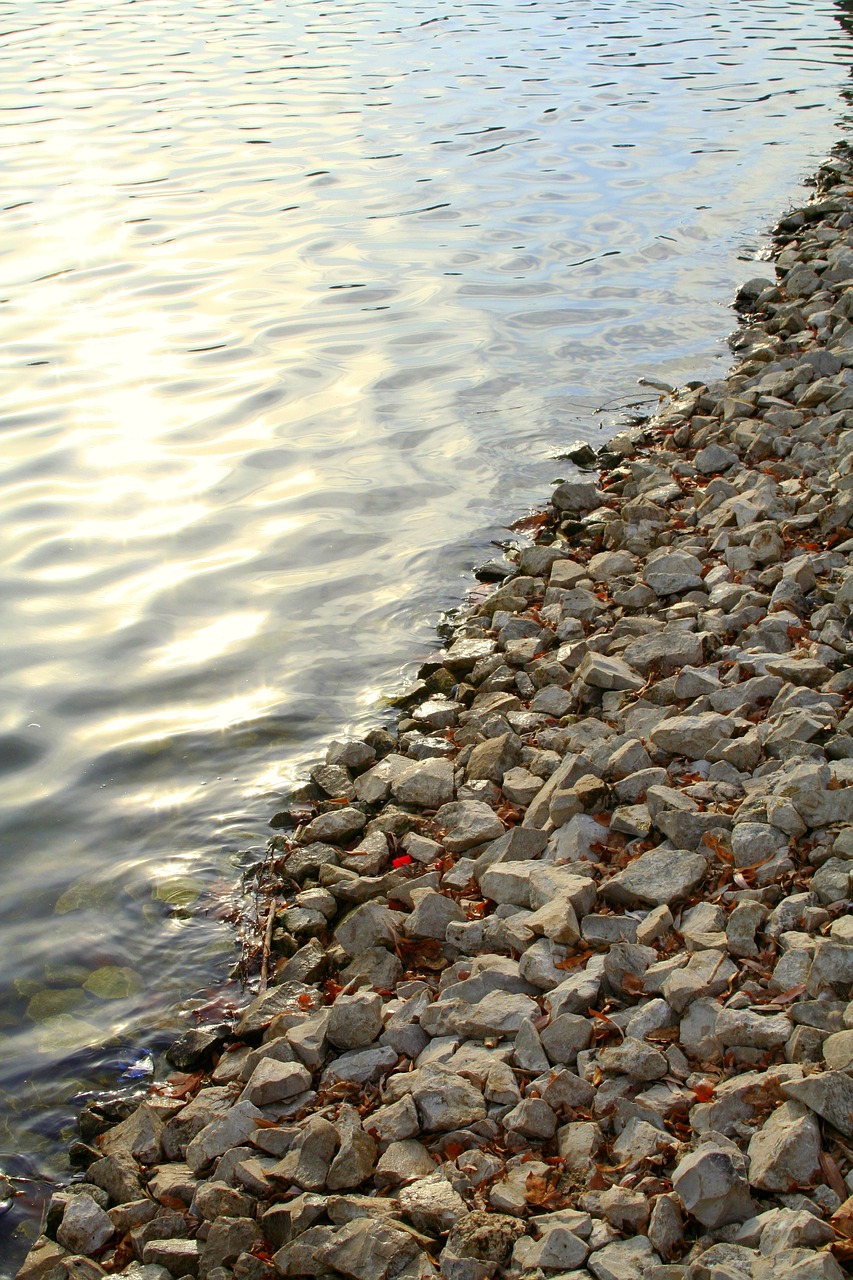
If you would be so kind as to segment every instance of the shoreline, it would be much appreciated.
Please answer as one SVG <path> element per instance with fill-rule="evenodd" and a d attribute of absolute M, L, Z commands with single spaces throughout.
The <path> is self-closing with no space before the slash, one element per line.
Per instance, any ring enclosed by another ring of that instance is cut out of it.
<path fill-rule="evenodd" d="M 731 339 L 737 362 L 725 379 L 675 394 L 655 417 L 610 439 L 589 470 L 559 485 L 513 571 L 458 616 L 449 647 L 428 660 L 403 696 L 396 736 L 383 729 L 332 746 L 278 819 L 270 863 L 261 991 L 236 1024 L 189 1030 L 168 1053 L 183 1077 L 161 1085 L 112 1128 L 88 1112 L 75 1154 L 86 1180 L 56 1192 L 22 1280 L 89 1280 L 116 1271 L 135 1280 L 261 1280 L 304 1275 L 373 1280 L 491 1280 L 491 1276 L 557 1276 L 579 1280 L 699 1280 L 840 1277 L 853 1258 L 853 926 L 850 913 L 853 827 L 853 153 L 842 143 L 818 172 L 816 200 L 782 218 L 775 236 L 776 279 L 747 282 L 736 301 L 746 323 Z"/>

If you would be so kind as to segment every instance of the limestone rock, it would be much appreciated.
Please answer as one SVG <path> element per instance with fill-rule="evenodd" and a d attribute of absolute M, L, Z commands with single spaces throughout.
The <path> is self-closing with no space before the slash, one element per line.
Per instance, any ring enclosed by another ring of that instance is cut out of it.
<path fill-rule="evenodd" d="M 743 1221 L 752 1216 L 754 1211 L 747 1180 L 747 1161 L 736 1145 L 720 1135 L 706 1134 L 697 1149 L 683 1157 L 672 1174 L 673 1188 L 687 1211 L 706 1227 L 713 1228 L 732 1222 Z"/>
<path fill-rule="evenodd" d="M 749 1181 L 752 1186 L 764 1191 L 787 1192 L 809 1186 L 819 1174 L 821 1146 L 819 1126 L 813 1114 L 808 1108 L 797 1102 L 786 1102 L 776 1109 L 751 1139 L 748 1146 L 749 1168 Z"/>
<path fill-rule="evenodd" d="M 57 1242 L 64 1248 L 74 1253 L 89 1255 L 96 1253 L 114 1234 L 114 1226 L 108 1215 L 95 1201 L 91 1196 L 84 1193 L 73 1196 L 68 1200 L 62 1220 L 57 1232 Z"/>
<path fill-rule="evenodd" d="M 668 905 L 690 894 L 702 883 L 708 867 L 703 857 L 685 850 L 654 849 L 642 855 L 602 886 L 601 892 L 608 901 L 630 908 L 649 906 Z"/>
<path fill-rule="evenodd" d="M 454 853 L 462 852 L 503 835 L 504 829 L 503 824 L 491 808 L 481 801 L 466 800 L 448 803 L 442 806 L 436 815 L 436 822 L 445 829 L 444 844 L 448 851 Z"/>

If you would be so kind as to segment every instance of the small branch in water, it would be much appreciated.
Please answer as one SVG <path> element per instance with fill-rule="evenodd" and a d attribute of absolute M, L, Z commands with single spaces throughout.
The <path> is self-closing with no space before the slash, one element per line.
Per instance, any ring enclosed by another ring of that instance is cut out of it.
<path fill-rule="evenodd" d="M 276 900 L 273 896 L 269 906 L 264 937 L 260 978 L 259 994 L 263 994 L 267 988 L 269 963 L 276 908 Z"/>

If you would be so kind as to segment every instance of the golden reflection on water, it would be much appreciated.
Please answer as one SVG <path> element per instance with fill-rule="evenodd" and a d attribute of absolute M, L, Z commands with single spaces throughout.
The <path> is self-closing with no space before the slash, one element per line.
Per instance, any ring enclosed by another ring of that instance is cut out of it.
<path fill-rule="evenodd" d="M 169 708 L 160 708 L 145 712 L 103 719 L 101 723 L 78 732 L 78 741 L 90 748 L 165 743 L 170 734 L 218 733 L 240 723 L 252 721 L 276 707 L 277 695 L 274 689 L 262 685 L 254 689 L 222 700 L 203 703 L 182 703 Z"/>
<path fill-rule="evenodd" d="M 154 668 L 172 668 L 193 664 L 205 664 L 219 657 L 256 635 L 263 625 L 267 617 L 267 613 L 256 612 L 227 615 L 177 640 L 173 641 L 151 656 L 151 663 Z"/>

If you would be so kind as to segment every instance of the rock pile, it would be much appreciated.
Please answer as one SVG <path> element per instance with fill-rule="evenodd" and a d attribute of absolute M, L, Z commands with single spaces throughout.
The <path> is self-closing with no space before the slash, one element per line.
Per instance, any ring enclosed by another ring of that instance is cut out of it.
<path fill-rule="evenodd" d="M 821 171 L 816 199 L 781 222 L 775 280 L 749 281 L 738 297 L 747 322 L 733 341 L 740 360 L 727 379 L 674 397 L 651 423 L 610 440 L 607 470 L 563 482 L 512 574 L 476 602 L 406 696 L 398 731 L 333 743 L 311 780 L 312 809 L 274 844 L 281 885 L 273 932 L 274 982 L 245 1009 L 238 1025 L 190 1032 L 170 1052 L 187 1074 L 152 1094 L 112 1128 L 84 1115 L 85 1180 L 54 1195 L 44 1231 L 20 1273 L 23 1280 L 89 1280 L 119 1270 L 130 1280 L 258 1280 L 305 1276 L 367 1280 L 490 1280 L 491 1276 L 599 1280 L 837 1280 L 853 1255 L 853 915 L 850 910 L 853 863 L 853 162 L 841 151 Z"/>

